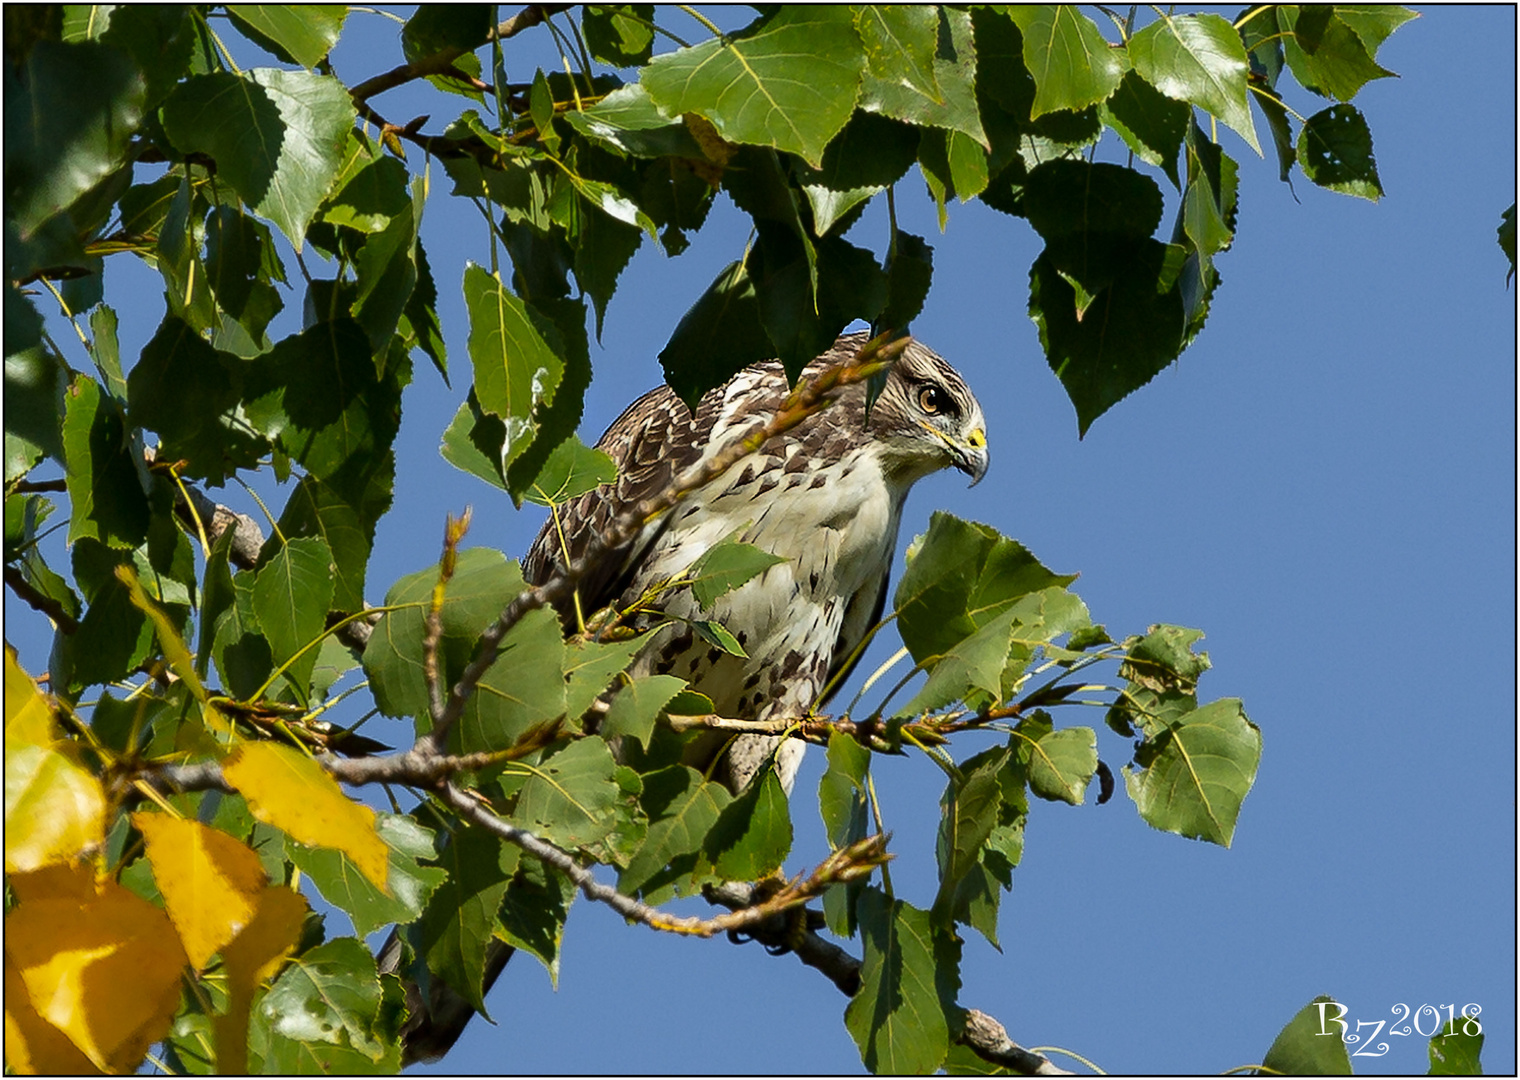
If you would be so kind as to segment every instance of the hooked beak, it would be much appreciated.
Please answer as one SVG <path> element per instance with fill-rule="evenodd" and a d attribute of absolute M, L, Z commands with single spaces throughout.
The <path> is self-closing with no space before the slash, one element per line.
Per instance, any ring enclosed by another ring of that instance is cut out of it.
<path fill-rule="evenodd" d="M 955 467 L 972 477 L 971 488 L 981 481 L 989 465 L 989 454 L 984 430 L 980 427 L 975 427 L 969 434 L 964 443 L 952 443 Z"/>

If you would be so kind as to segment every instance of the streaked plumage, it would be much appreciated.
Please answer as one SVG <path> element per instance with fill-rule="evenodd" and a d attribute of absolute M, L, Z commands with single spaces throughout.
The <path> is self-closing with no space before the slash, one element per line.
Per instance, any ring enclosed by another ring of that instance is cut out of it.
<path fill-rule="evenodd" d="M 681 619 L 715 619 L 729 630 L 749 654 L 738 658 L 700 640 L 687 624 L 675 620 L 654 631 L 630 674 L 673 673 L 713 700 L 719 715 L 758 720 L 805 714 L 881 614 L 904 498 L 915 481 L 952 464 L 979 479 L 988 464 L 982 408 L 957 372 L 934 352 L 914 341 L 898 359 L 867 418 L 864 383 L 844 388 L 835 404 L 765 444 L 594 566 L 578 586 L 584 615 L 614 603 L 626 608 L 657 583 L 680 577 L 712 546 L 730 537 L 748 542 L 785 560 L 702 610 L 687 586 L 665 591 L 657 605 Z M 617 419 L 597 444 L 619 467 L 618 481 L 569 502 L 542 529 L 523 564 L 529 583 L 544 581 L 565 553 L 572 558 L 626 506 L 652 495 L 735 433 L 772 415 L 790 390 L 779 362 L 751 365 L 702 398 L 694 415 L 665 385 L 643 396 Z M 729 749 L 720 774 L 736 792 L 752 777 L 776 744 L 772 737 L 742 736 Z M 856 353 L 868 335 L 847 334 L 803 372 L 807 377 Z M 777 768 L 789 791 L 804 746 L 793 739 L 778 751 Z M 693 752 L 700 766 L 727 741 L 715 736 Z M 573 624 L 572 607 L 560 614 Z"/>

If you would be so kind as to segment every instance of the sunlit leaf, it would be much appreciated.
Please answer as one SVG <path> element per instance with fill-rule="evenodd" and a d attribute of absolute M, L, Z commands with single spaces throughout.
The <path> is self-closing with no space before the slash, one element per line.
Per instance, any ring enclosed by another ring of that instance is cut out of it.
<path fill-rule="evenodd" d="M 225 761 L 222 772 L 228 783 L 245 796 L 255 817 L 302 842 L 338 849 L 348 855 L 365 876 L 383 890 L 386 886 L 389 862 L 388 848 L 375 831 L 375 811 L 346 797 L 333 779 L 318 764 L 295 749 L 268 742 L 253 742 L 240 745 Z"/>
<path fill-rule="evenodd" d="M 193 967 L 203 969 L 210 959 L 252 922 L 268 877 L 257 854 L 228 834 L 193 821 L 158 813 L 132 814 L 132 823 L 142 834 L 156 883 Z"/>

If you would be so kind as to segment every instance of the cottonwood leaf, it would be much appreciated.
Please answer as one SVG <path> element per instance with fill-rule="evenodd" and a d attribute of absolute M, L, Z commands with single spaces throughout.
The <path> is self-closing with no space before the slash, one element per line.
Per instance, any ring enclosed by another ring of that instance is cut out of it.
<path fill-rule="evenodd" d="M 607 835 L 616 824 L 614 814 L 619 792 L 614 776 L 615 764 L 606 741 L 596 738 L 583 738 L 545 759 L 533 769 L 521 788 L 511 818 L 514 822 L 563 848 L 574 849 L 594 843 Z"/>
<path fill-rule="evenodd" d="M 239 1074 L 248 1072 L 247 1049 L 252 1001 L 256 990 L 273 976 L 283 961 L 299 943 L 309 909 L 305 897 L 286 886 L 268 886 L 257 895 L 252 919 L 222 951 L 228 1003 L 225 1012 L 212 1019 L 218 1071 L 228 1074 Z"/>
<path fill-rule="evenodd" d="M 380 1061 L 387 1049 L 373 1031 L 382 1000 L 382 990 L 373 957 L 363 943 L 353 938 L 339 938 L 317 946 L 295 958 L 262 999 L 258 1009 L 268 1024 L 271 1033 L 299 1043 L 325 1043 L 351 1048 L 373 1061 Z"/>
<path fill-rule="evenodd" d="M 866 56 L 848 8 L 828 5 L 784 6 L 751 28 L 657 57 L 640 72 L 640 81 L 656 104 L 672 117 L 694 112 L 706 117 L 726 140 L 771 147 L 795 153 L 817 168 L 827 143 L 844 125 L 854 108 Z"/>
<path fill-rule="evenodd" d="M 308 877 L 328 902 L 342 909 L 351 919 L 356 933 L 365 936 L 386 925 L 410 923 L 421 915 L 433 893 L 445 881 L 446 871 L 419 861 L 436 857 L 433 832 L 408 815 L 376 813 L 375 830 L 388 849 L 389 870 L 384 891 L 361 872 L 347 853 L 331 848 L 290 845 L 288 858 Z"/>
<path fill-rule="evenodd" d="M 258 67 L 239 75 L 223 72 L 193 76 L 179 84 L 162 106 L 163 130 L 181 153 L 202 152 L 216 160 L 219 177 L 231 185 L 254 212 L 273 221 L 300 253 L 308 226 L 342 166 L 345 146 L 356 112 L 346 88 L 336 77 Z"/>
<path fill-rule="evenodd" d="M 338 40 L 348 9 L 341 5 L 264 5 L 239 4 L 227 6 L 227 12 L 234 25 L 252 40 L 283 60 L 309 68 L 315 67 L 327 55 Z"/>
<path fill-rule="evenodd" d="M 1226 698 L 1206 705 L 1171 720 L 1159 733 L 1152 733 L 1136 754 L 1135 765 L 1124 767 L 1125 784 L 1142 817 L 1155 828 L 1229 847 L 1240 808 L 1254 781 L 1261 753 L 1260 730 L 1248 720 L 1238 699 Z"/>
<path fill-rule="evenodd" d="M 793 836 L 787 798 L 775 770 L 767 764 L 745 790 L 721 811 L 706 839 L 704 849 L 716 872 L 727 880 L 747 881 L 758 880 L 779 868 L 791 849 Z"/>
<path fill-rule="evenodd" d="M 442 886 L 435 892 L 418 926 L 419 948 L 426 958 L 429 971 L 440 977 L 489 1019 L 483 1000 L 483 984 L 487 946 L 498 927 L 497 910 L 518 863 L 520 849 L 482 829 L 465 829 L 458 833 L 438 857 L 440 868 L 448 873 Z"/>
<path fill-rule="evenodd" d="M 223 765 L 223 776 L 231 786 L 244 795 L 254 816 L 301 842 L 337 849 L 348 855 L 360 871 L 380 889 L 387 891 L 389 851 L 375 829 L 375 811 L 344 796 L 336 781 L 314 761 L 294 749 L 269 742 L 247 742 L 236 748 Z"/>
<path fill-rule="evenodd" d="M 72 741 L 57 738 L 48 704 L 7 644 L 5 666 L 5 872 L 34 870 L 49 864 L 69 861 L 104 842 L 106 799 L 98 778 L 78 762 Z"/>
<path fill-rule="evenodd" d="M 769 567 L 783 563 L 785 559 L 764 551 L 751 544 L 737 541 L 725 541 L 713 546 L 694 563 L 688 572 L 694 596 L 703 609 L 710 609 L 716 599 L 766 571 Z"/>
<path fill-rule="evenodd" d="M 5 919 L 5 951 L 8 970 L 13 964 L 25 989 L 25 998 L 40 1017 L 65 1034 L 101 1071 L 123 1073 L 136 1070 L 149 1046 L 166 1036 L 180 1001 L 181 978 L 188 962 L 174 927 L 164 911 L 109 879 L 100 882 L 98 894 L 86 900 L 54 899 L 18 903 Z"/>
<path fill-rule="evenodd" d="M 674 676 L 657 674 L 634 679 L 619 690 L 602 722 L 601 735 L 608 739 L 626 737 L 634 739 L 647 749 L 657 719 L 667 704 L 686 687 L 686 681 Z"/>
<path fill-rule="evenodd" d="M 948 1050 L 952 1026 L 959 1027 L 959 1012 L 954 1003 L 959 987 L 960 944 L 950 933 L 933 928 L 929 913 L 885 896 L 879 889 L 866 889 L 857 907 L 864 947 L 860 988 L 845 1010 L 845 1023 L 857 1045 L 866 1068 L 873 1073 L 930 1074 L 940 1067 Z"/>
<path fill-rule="evenodd" d="M 1238 32 L 1220 15 L 1163 16 L 1131 37 L 1127 51 L 1137 73 L 1166 96 L 1204 109 L 1239 134 L 1260 156 L 1261 152 L 1248 102 L 1249 62 Z"/>
<path fill-rule="evenodd" d="M 1030 791 L 1043 799 L 1063 801 L 1071 805 L 1080 805 L 1083 801 L 1086 788 L 1097 768 L 1096 733 L 1090 728 L 1079 727 L 1051 731 L 1037 738 L 1030 747 L 1028 771 Z"/>
<path fill-rule="evenodd" d="M 1093 22 L 1071 5 L 1017 5 L 1009 8 L 1008 13 L 1021 31 L 1023 58 L 1036 87 L 1030 114 L 1032 119 L 1060 110 L 1078 112 L 1105 99 L 1119 86 L 1125 68 L 1118 54 L 1110 48 Z"/>
<path fill-rule="evenodd" d="M 635 894 L 674 861 L 702 850 L 705 839 L 722 812 L 734 799 L 722 784 L 707 782 L 694 768 L 677 764 L 644 776 L 641 803 L 651 822 L 645 839 L 619 877 L 618 888 L 625 893 Z"/>
<path fill-rule="evenodd" d="M 1320 1034 L 1324 1027 L 1321 1020 L 1322 1015 L 1335 1015 L 1340 1006 L 1330 996 L 1320 995 L 1300 1010 L 1280 1032 L 1262 1060 L 1264 1070 L 1271 1070 L 1272 1075 L 1349 1075 L 1353 1072 L 1345 1044 L 1340 1038 L 1325 1038 Z"/>
<path fill-rule="evenodd" d="M 268 879 L 258 855 L 234 837 L 198 822 L 160 813 L 133 813 L 131 822 L 142 834 L 155 881 L 193 967 L 199 970 L 252 922 Z"/>

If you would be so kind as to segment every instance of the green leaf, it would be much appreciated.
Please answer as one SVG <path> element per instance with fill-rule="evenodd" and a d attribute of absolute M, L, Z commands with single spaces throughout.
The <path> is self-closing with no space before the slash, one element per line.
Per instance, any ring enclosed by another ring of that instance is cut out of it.
<path fill-rule="evenodd" d="M 898 23 L 932 20 L 937 24 L 931 71 L 939 92 L 926 91 L 912 73 L 914 58 L 905 55 L 869 65 L 861 84 L 860 108 L 921 127 L 930 126 L 961 134 L 985 148 L 989 143 L 980 118 L 975 90 L 978 73 L 977 50 L 974 43 L 971 15 L 951 8 L 938 9 L 889 7 L 878 9 L 861 8 L 857 21 L 889 19 Z M 893 12 L 897 14 L 868 16 L 867 11 Z"/>
<path fill-rule="evenodd" d="M 1099 106 L 1101 119 L 1119 134 L 1127 146 L 1143 161 L 1161 168 L 1177 188 L 1181 188 L 1177 165 L 1178 154 L 1188 127 L 1190 112 L 1187 104 L 1164 95 L 1135 71 L 1128 71 L 1113 95 Z"/>
<path fill-rule="evenodd" d="M 312 69 L 325 58 L 338 40 L 348 9 L 343 5 L 239 5 L 227 5 L 227 12 L 234 25 L 252 40 L 284 61 Z"/>
<path fill-rule="evenodd" d="M 716 599 L 735 589 L 774 566 L 787 561 L 747 543 L 729 540 L 713 545 L 688 570 L 692 590 L 701 608 L 710 609 Z"/>
<path fill-rule="evenodd" d="M 1345 1045 L 1339 1035 L 1342 1030 L 1333 1021 L 1344 1014 L 1345 1008 L 1330 997 L 1321 994 L 1299 1011 L 1277 1036 L 1262 1061 L 1263 1067 L 1274 1075 L 1349 1075 L 1353 1073 Z M 1321 1034 L 1326 1031 L 1332 1032 L 1331 1038 Z"/>
<path fill-rule="evenodd" d="M 400 579 L 387 592 L 384 605 L 400 609 L 387 612 L 374 629 L 364 655 L 365 669 L 381 711 L 389 716 L 426 715 L 427 696 L 422 674 L 424 612 L 439 574 L 436 565 Z M 440 656 L 444 677 L 451 682 L 461 673 L 480 634 L 523 587 L 520 569 L 498 551 L 482 548 L 468 548 L 458 552 L 454 575 L 448 584 L 440 614 L 442 629 Z"/>
<path fill-rule="evenodd" d="M 1229 847 L 1241 804 L 1254 782 L 1261 751 L 1260 730 L 1248 720 L 1238 699 L 1226 698 L 1171 719 L 1159 734 L 1152 734 L 1136 753 L 1135 767 L 1124 767 L 1126 786 L 1142 817 L 1155 828 Z"/>
<path fill-rule="evenodd" d="M 279 342 L 272 350 L 245 368 L 244 411 L 249 423 L 353 505 L 363 505 L 375 480 L 394 467 L 388 451 L 399 428 L 401 391 L 410 377 L 409 364 L 392 364 L 383 376 L 377 375 L 367 334 L 353 319 L 343 317 L 331 322 L 319 322 Z"/>
<path fill-rule="evenodd" d="M 1339 104 L 1318 112 L 1306 120 L 1300 133 L 1297 150 L 1298 161 L 1309 179 L 1320 186 L 1376 202 L 1383 194 L 1374 159 L 1371 134 L 1365 118 L 1354 105 Z"/>
<path fill-rule="evenodd" d="M 249 436 L 233 414 L 242 397 L 241 361 L 215 349 L 181 319 L 168 314 L 126 379 L 131 422 L 157 432 L 161 435 L 159 454 L 162 460 L 187 462 L 180 473 L 219 486 L 237 469 L 256 467 L 259 455 L 268 450 L 262 439 Z"/>
<path fill-rule="evenodd" d="M 654 38 L 653 22 L 655 9 L 653 4 L 632 4 L 628 5 L 587 5 L 583 12 L 581 28 L 593 57 L 615 67 L 635 67 L 647 64 L 650 60 Z"/>
<path fill-rule="evenodd" d="M 420 236 L 415 243 L 416 282 L 406 302 L 398 328 L 409 347 L 423 349 L 448 386 L 447 353 L 437 310 L 437 290 Z"/>
<path fill-rule="evenodd" d="M 620 640 L 601 642 L 577 639 L 565 643 L 563 667 L 566 680 L 565 707 L 567 719 L 577 721 L 610 686 L 623 681 L 619 677 L 646 642 L 640 637 L 635 636 Z"/>
<path fill-rule="evenodd" d="M 782 7 L 752 28 L 657 57 L 640 72 L 640 81 L 656 104 L 671 116 L 694 112 L 708 118 L 726 140 L 792 151 L 817 168 L 827 143 L 843 128 L 854 108 L 865 57 L 848 8 L 823 5 Z"/>
<path fill-rule="evenodd" d="M 500 928 L 497 936 L 505 942 L 534 956 L 545 966 L 553 985 L 557 987 L 561 946 L 565 921 L 577 891 L 575 884 L 565 874 L 524 853 L 504 897 L 499 912 Z"/>
<path fill-rule="evenodd" d="M 809 253 L 783 228 L 763 221 L 759 229 L 759 243 L 749 254 L 748 269 L 755 282 L 762 323 L 790 379 L 797 379 L 806 365 L 831 346 L 845 326 L 855 319 L 875 320 L 886 303 L 886 278 L 872 253 L 832 235 L 819 241 L 814 248 L 817 288 L 813 294 Z"/>
<path fill-rule="evenodd" d="M 1088 785 L 1097 769 L 1096 733 L 1090 728 L 1078 727 L 1045 732 L 1035 738 L 1029 750 L 1028 778 L 1030 791 L 1043 799 L 1066 802 L 1070 805 L 1081 805 Z"/>
<path fill-rule="evenodd" d="M 657 719 L 666 706 L 686 685 L 685 681 L 671 675 L 651 675 L 632 680 L 618 691 L 602 723 L 600 734 L 608 740 L 625 737 L 634 739 L 647 749 Z"/>
<path fill-rule="evenodd" d="M 837 731 L 830 734 L 827 755 L 828 765 L 819 784 L 819 806 L 830 848 L 838 850 L 867 837 L 871 827 L 866 778 L 872 753 L 853 738 Z M 842 937 L 853 937 L 856 929 L 856 905 L 867 881 L 858 880 L 826 891 L 823 900 L 825 917 L 831 931 Z"/>
<path fill-rule="evenodd" d="M 854 9 L 854 23 L 864 46 L 868 74 L 874 79 L 900 83 L 932 101 L 940 101 L 944 98 L 936 77 L 935 66 L 941 17 L 938 9 L 917 5 L 867 5 Z"/>
<path fill-rule="evenodd" d="M 9 484 L 22 476 L 48 455 L 60 462 L 66 460 L 62 434 L 67 376 L 64 365 L 40 341 L 41 321 L 30 304 L 14 286 L 7 286 L 5 302 L 4 420 L 5 483 Z"/>
<path fill-rule="evenodd" d="M 505 491 L 508 485 L 501 462 L 501 453 L 506 441 L 506 426 L 500 419 L 483 411 L 472 387 L 442 436 L 439 451 L 444 460 L 462 471 L 475 476 Z"/>
<path fill-rule="evenodd" d="M 999 806 L 1003 799 L 1001 775 L 1010 754 L 1007 747 L 999 747 L 978 755 L 961 766 L 961 777 L 950 781 L 941 800 L 942 814 L 937 845 L 940 882 L 932 910 L 938 923 L 945 926 L 953 915 L 953 902 L 962 880 L 979 865 L 983 847 L 998 821 Z"/>
<path fill-rule="evenodd" d="M 145 108 L 156 107 L 183 76 L 189 72 L 192 50 L 195 44 L 195 20 L 189 17 L 187 8 L 171 5 L 119 5 L 109 9 L 102 5 L 89 5 L 89 21 L 94 24 L 85 35 L 117 49 L 131 57 L 146 84 Z"/>
<path fill-rule="evenodd" d="M 677 114 L 674 118 L 659 108 L 641 83 L 634 83 L 617 88 L 590 108 L 566 113 L 564 119 L 581 134 L 599 140 L 627 153 L 643 158 L 676 157 L 702 161 L 705 157 L 700 146 Z"/>
<path fill-rule="evenodd" d="M 525 615 L 503 640 L 500 659 L 487 671 L 468 703 L 452 738 L 462 753 L 503 749 L 510 746 L 534 725 L 557 719 L 566 711 L 566 687 L 562 669 L 565 652 L 558 616 L 550 609 L 539 609 Z"/>
<path fill-rule="evenodd" d="M 253 609 L 278 665 L 291 660 L 302 650 L 307 650 L 287 669 L 287 676 L 296 687 L 305 689 L 317 658 L 316 640 L 324 630 L 335 586 L 332 555 L 325 541 L 316 537 L 289 540 L 258 570 L 253 589 Z"/>
<path fill-rule="evenodd" d="M 96 42 L 64 43 L 40 39 L 27 51 L 18 83 L 7 83 L 5 166 L 6 216 L 27 240 L 46 222 L 118 168 L 142 119 L 146 94 L 143 77 L 133 62 L 116 49 Z"/>
<path fill-rule="evenodd" d="M 331 604 L 332 610 L 352 613 L 364 609 L 365 573 L 372 547 L 376 515 L 363 513 L 364 507 L 351 504 L 324 482 L 314 476 L 302 477 L 289 497 L 279 520 L 280 533 L 288 538 L 318 537 L 327 545 L 332 559 L 334 589 Z"/>
<path fill-rule="evenodd" d="M 616 480 L 617 470 L 611 459 L 602 451 L 585 446 L 576 435 L 571 435 L 553 450 L 530 490 L 523 495 L 526 501 L 545 506 L 561 506 L 570 500 Z"/>
<path fill-rule="evenodd" d="M 955 999 L 959 989 L 960 944 L 952 934 L 933 928 L 929 913 L 885 896 L 879 889 L 865 890 L 857 909 L 865 947 L 861 971 L 861 988 L 846 1007 L 845 1023 L 860 1051 L 863 1063 L 871 1073 L 930 1074 L 940 1067 L 950 1046 L 950 1030 L 959 1028 L 960 1018 Z"/>
<path fill-rule="evenodd" d="M 1030 113 L 1031 119 L 1060 110 L 1079 111 L 1104 100 L 1118 87 L 1125 71 L 1121 54 L 1109 46 L 1093 22 L 1071 5 L 1018 5 L 1007 12 L 1022 32 L 1024 63 L 1035 81 L 1036 90 Z"/>
<path fill-rule="evenodd" d="M 222 72 L 195 76 L 180 84 L 165 102 L 162 111 L 164 131 L 181 153 L 202 152 L 217 160 L 219 178 L 225 179 L 256 213 L 274 222 L 300 252 L 307 227 L 340 169 L 349 130 L 356 114 L 346 88 L 336 77 L 256 67 L 240 76 Z"/>
<path fill-rule="evenodd" d="M 353 938 L 339 938 L 318 946 L 292 959 L 257 1007 L 272 1034 L 300 1043 L 327 1043 L 354 1050 L 375 1062 L 385 1056 L 386 1048 L 372 1031 L 380 1010 L 382 992 L 373 957 L 363 943 Z"/>
<path fill-rule="evenodd" d="M 901 177 L 915 160 L 919 138 L 911 126 L 871 112 L 857 111 L 846 126 L 827 148 L 820 169 L 797 168 L 797 179 L 812 209 L 814 232 L 821 238 L 845 220 L 853 221 L 851 212 Z"/>
<path fill-rule="evenodd" d="M 532 443 L 506 470 L 509 491 L 518 505 L 556 448 L 575 433 L 582 417 L 585 393 L 591 382 L 592 370 L 586 327 L 586 308 L 583 300 L 542 298 L 528 305 L 530 316 L 545 340 L 564 363 L 563 374 L 552 401 L 536 408 L 533 415 L 537 433 Z"/>
<path fill-rule="evenodd" d="M 1404 7 L 1388 4 L 1372 4 L 1368 5 L 1335 5 L 1335 17 L 1352 29 L 1361 40 L 1370 54 L 1374 56 L 1382 43 L 1396 30 L 1406 22 L 1419 17 L 1419 13 Z"/>
<path fill-rule="evenodd" d="M 635 894 L 669 866 L 702 850 L 707 837 L 722 813 L 734 800 L 724 785 L 705 781 L 700 773 L 689 766 L 678 764 L 645 775 L 641 804 L 650 821 L 646 838 L 619 877 L 618 887 L 624 893 Z"/>
<path fill-rule="evenodd" d="M 928 659 L 929 678 L 920 691 L 906 704 L 896 710 L 898 716 L 910 716 L 934 710 L 971 696 L 978 689 L 995 702 L 1001 698 L 1003 670 L 1008 658 L 1019 611 L 1010 606 L 988 620 L 944 653 Z"/>
<path fill-rule="evenodd" d="M 1476 1006 L 1464 1006 L 1463 1014 L 1445 1024 L 1443 1032 L 1431 1038 L 1428 1049 L 1430 1068 L 1427 1075 L 1482 1075 L 1480 1056 L 1484 1040 L 1481 1024 L 1475 1014 L 1468 1014 L 1465 1010 Z"/>
<path fill-rule="evenodd" d="M 356 156 L 353 151 L 360 148 L 356 137 L 350 144 L 350 162 L 356 167 L 340 176 L 334 184 L 339 188 L 323 209 L 323 220 L 329 224 L 345 226 L 363 233 L 382 232 L 396 216 L 407 213 L 411 206 L 411 197 L 408 186 L 408 174 L 404 164 L 390 156 L 371 156 L 366 147 Z"/>
<path fill-rule="evenodd" d="M 420 5 L 403 27 L 401 37 L 404 58 L 412 63 L 444 51 L 470 52 L 487 42 L 492 26 L 492 6 L 484 4 L 448 4 L 444 5 Z"/>
<path fill-rule="evenodd" d="M 879 318 L 880 325 L 904 332 L 922 309 L 932 279 L 933 249 L 922 237 L 900 230 L 896 235 L 896 245 L 887 267 L 887 299 Z"/>
<path fill-rule="evenodd" d="M 501 458 L 503 469 L 524 452 L 538 431 L 533 410 L 551 404 L 564 372 L 564 362 L 545 341 L 531 319 L 526 305 L 503 286 L 499 279 L 472 262 L 465 268 L 464 295 L 470 318 L 469 350 L 475 374 L 475 391 L 482 410 L 503 420 L 506 428 Z"/>
<path fill-rule="evenodd" d="M 706 838 L 704 849 L 716 872 L 727 880 L 752 881 L 765 877 L 779 868 L 789 852 L 792 844 L 792 829 L 786 795 L 774 768 L 767 765 L 739 796 L 722 810 Z"/>
<path fill-rule="evenodd" d="M 893 598 L 902 637 L 916 661 L 942 655 L 1011 608 L 1020 599 L 1050 587 L 1063 587 L 1076 579 L 1074 575 L 1057 575 L 1048 570 L 1022 545 L 985 525 L 969 522 L 938 511 L 932 516 L 929 531 L 909 546 L 907 569 Z"/>
<path fill-rule="evenodd" d="M 498 929 L 497 912 L 519 860 L 520 850 L 493 833 L 477 828 L 460 829 L 438 856 L 439 875 L 446 875 L 442 885 L 434 892 L 417 928 L 419 950 L 426 959 L 428 970 L 448 984 L 489 1019 L 483 1000 L 483 983 L 488 945 Z"/>
<path fill-rule="evenodd" d="M 1165 96 L 1202 108 L 1238 133 L 1257 153 L 1261 153 L 1249 107 L 1247 81 L 1250 66 L 1239 33 L 1220 15 L 1164 16 L 1132 36 L 1127 49 L 1136 72 Z"/>
<path fill-rule="evenodd" d="M 71 381 L 66 396 L 66 410 L 61 432 L 71 513 L 68 538 L 70 544 L 87 537 L 117 548 L 133 548 L 146 539 L 151 514 L 140 473 L 142 461 L 136 456 L 120 406 L 103 393 L 96 382 L 80 374 Z"/>
<path fill-rule="evenodd" d="M 291 860 L 312 882 L 328 902 L 341 909 L 352 920 L 355 932 L 364 938 L 390 923 L 405 924 L 420 918 L 436 890 L 447 881 L 448 871 L 418 861 L 435 859 L 434 834 L 410 816 L 377 812 L 375 830 L 389 850 L 388 892 L 379 890 L 346 855 L 335 849 L 291 843 L 286 846 Z"/>
<path fill-rule="evenodd" d="M 598 738 L 584 738 L 553 754 L 531 769 L 518 795 L 516 805 L 510 817 L 513 822 L 562 847 L 572 850 L 592 844 L 606 836 L 616 824 L 613 816 L 619 790 L 613 776 L 615 765 L 606 741 Z M 509 774 L 522 772 L 520 766 L 510 765 Z"/>
<path fill-rule="evenodd" d="M 754 284 L 742 262 L 729 263 L 681 319 L 659 357 L 668 385 L 693 411 L 704 392 L 721 385 L 745 366 L 773 357 L 774 351 L 762 322 Z"/>
<path fill-rule="evenodd" d="M 1287 5 L 1278 9 L 1278 18 L 1284 33 L 1283 44 L 1285 57 L 1294 75 L 1307 90 L 1345 102 L 1350 100 L 1368 81 L 1395 76 L 1374 61 L 1375 46 L 1369 47 L 1358 33 L 1339 16 L 1339 9 L 1330 7 Z M 1379 30 L 1374 19 L 1357 20 L 1374 38 Z M 1402 10 L 1391 6 L 1390 13 Z"/>
<path fill-rule="evenodd" d="M 1084 434 L 1100 415 L 1148 382 L 1181 353 L 1187 322 L 1183 296 L 1176 284 L 1162 291 L 1168 247 L 1153 240 L 1123 240 L 1106 245 L 1082 245 L 1083 240 L 1099 239 L 1091 234 L 1063 247 L 1048 247 L 1032 267 L 1029 312 L 1038 327 L 1049 365 L 1061 381 L 1076 410 L 1079 434 Z M 1073 281 L 1084 286 L 1079 295 Z"/>

